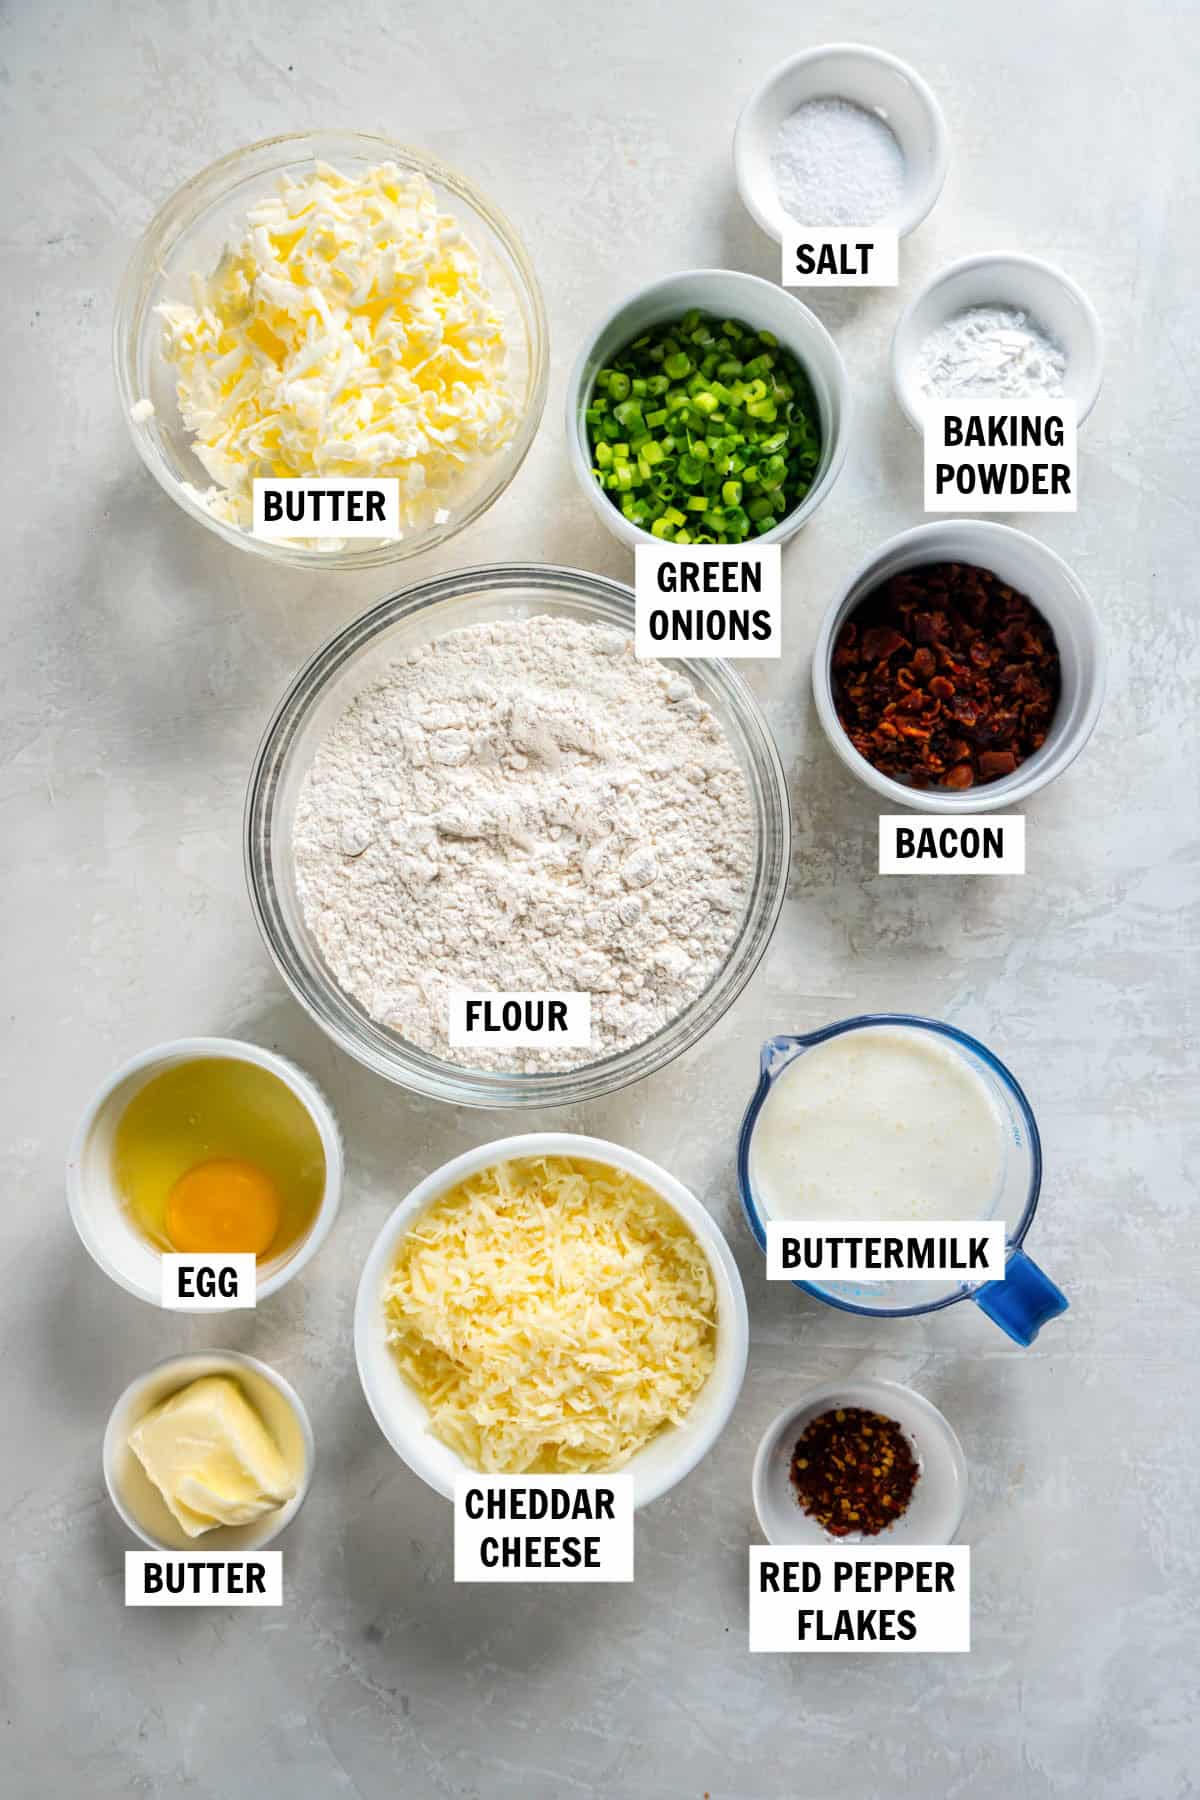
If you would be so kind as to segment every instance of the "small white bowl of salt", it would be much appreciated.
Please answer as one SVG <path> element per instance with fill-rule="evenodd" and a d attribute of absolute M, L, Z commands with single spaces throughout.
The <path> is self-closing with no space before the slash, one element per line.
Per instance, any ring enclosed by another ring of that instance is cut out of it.
<path fill-rule="evenodd" d="M 1095 404 L 1102 382 L 1104 361 L 1103 331 L 1094 307 L 1076 283 L 1053 265 L 1029 254 L 989 253 L 964 258 L 947 266 L 920 290 L 896 323 L 891 352 L 892 381 L 899 404 L 916 430 L 922 429 L 926 403 L 931 400 L 1015 401 L 1073 399 L 1080 425 Z"/>
<path fill-rule="evenodd" d="M 830 44 L 802 52 L 775 68 L 742 108 L 734 136 L 734 169 L 742 202 L 761 228 L 778 242 L 796 226 L 853 227 L 885 223 L 904 237 L 923 221 L 942 191 L 948 160 L 948 136 L 942 112 L 931 90 L 914 70 L 886 52 L 855 44 Z"/>

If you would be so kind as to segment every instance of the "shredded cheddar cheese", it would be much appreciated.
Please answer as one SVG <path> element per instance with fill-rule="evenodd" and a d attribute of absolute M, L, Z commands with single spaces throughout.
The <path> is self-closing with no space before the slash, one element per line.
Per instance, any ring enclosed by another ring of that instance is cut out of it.
<path fill-rule="evenodd" d="M 475 1468 L 487 1472 L 575 1473 L 619 1468 L 663 1428 L 682 1421 L 711 1372 L 715 1361 L 716 1294 L 706 1252 L 681 1218 L 655 1191 L 625 1172 L 593 1161 L 556 1156 L 520 1159 L 486 1168 L 438 1198 L 405 1235 L 384 1299 L 389 1337 L 401 1369 L 429 1408 L 431 1430 Z"/>
<path fill-rule="evenodd" d="M 477 464 L 511 440 L 518 416 L 509 386 L 507 341 L 479 257 L 452 216 L 439 212 L 429 180 L 387 162 L 353 178 L 319 162 L 313 174 L 298 183 L 284 178 L 277 193 L 251 208 L 241 241 L 228 246 L 212 276 L 192 275 L 192 304 L 162 304 L 165 358 L 175 368 L 178 404 L 197 456 L 215 485 L 202 499 L 215 516 L 249 527 L 254 477 L 399 477 L 402 520 L 413 528 L 448 511 Z"/>

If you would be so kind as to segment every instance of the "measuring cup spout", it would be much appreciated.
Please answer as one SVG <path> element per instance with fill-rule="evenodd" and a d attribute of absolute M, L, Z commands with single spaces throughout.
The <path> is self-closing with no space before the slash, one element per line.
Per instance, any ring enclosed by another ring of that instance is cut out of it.
<path fill-rule="evenodd" d="M 1022 1347 L 1029 1347 L 1037 1336 L 1042 1324 L 1068 1310 L 1069 1303 L 1064 1294 L 1022 1249 L 1014 1249 L 1009 1253 L 1005 1279 L 985 1283 L 972 1292 L 972 1297 L 988 1317 Z"/>
<path fill-rule="evenodd" d="M 794 1056 L 797 1051 L 807 1048 L 827 1034 L 822 1031 L 805 1035 L 783 1034 L 770 1038 L 763 1043 L 760 1053 L 760 1079 L 772 1080 Z"/>

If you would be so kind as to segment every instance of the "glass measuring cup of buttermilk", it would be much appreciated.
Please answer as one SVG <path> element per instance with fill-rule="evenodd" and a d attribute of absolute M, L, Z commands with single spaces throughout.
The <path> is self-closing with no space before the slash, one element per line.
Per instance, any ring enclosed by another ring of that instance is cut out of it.
<path fill-rule="evenodd" d="M 738 1144 L 738 1181 L 745 1214 L 759 1246 L 766 1250 L 766 1221 L 881 1221 L 898 1226 L 924 1221 L 1003 1220 L 1007 1246 L 1006 1278 L 973 1283 L 942 1275 L 923 1281 L 798 1281 L 794 1283 L 832 1306 L 867 1315 L 904 1316 L 934 1311 L 969 1297 L 1015 1341 L 1028 1347 L 1044 1322 L 1067 1309 L 1066 1297 L 1021 1248 L 1037 1209 L 1042 1169 L 1040 1138 L 1029 1102 L 1011 1072 L 983 1045 L 955 1027 L 924 1018 L 899 1014 L 858 1016 L 804 1036 L 777 1036 L 762 1046 L 760 1082 L 744 1118 Z"/>

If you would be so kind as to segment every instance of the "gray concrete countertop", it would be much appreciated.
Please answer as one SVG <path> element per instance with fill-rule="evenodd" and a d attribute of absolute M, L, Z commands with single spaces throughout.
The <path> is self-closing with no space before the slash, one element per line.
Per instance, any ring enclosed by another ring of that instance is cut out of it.
<path fill-rule="evenodd" d="M 1042 6 L 689 0 L 566 8 L 538 0 L 185 6 L 157 0 L 101 7 L 23 2 L 4 14 L 3 368 L 7 427 L 2 748 L 6 1165 L 2 1406 L 3 1786 L 14 1795 L 362 1796 L 763 1800 L 889 1795 L 1170 1800 L 1197 1790 L 1197 1251 L 1187 1157 L 1195 1118 L 1197 385 L 1198 21 L 1174 0 L 1049 0 Z M 633 1143 L 691 1184 L 726 1227 L 748 1285 L 753 1339 L 747 1384 L 729 1429 L 706 1463 L 640 1519 L 632 1588 L 454 1587 L 450 1509 L 396 1461 L 365 1409 L 354 1370 L 350 1322 L 358 1270 L 383 1217 L 417 1177 L 457 1150 L 527 1122 L 426 1104 L 341 1057 L 284 992 L 259 943 L 244 895 L 239 827 L 245 778 L 265 718 L 301 659 L 384 591 L 386 578 L 294 575 L 237 552 L 184 517 L 139 465 L 116 407 L 108 348 L 113 291 L 136 238 L 166 194 L 216 156 L 261 136 L 327 122 L 383 130 L 460 166 L 518 222 L 542 279 L 551 318 L 552 380 L 544 424 L 526 467 L 494 511 L 445 551 L 407 565 L 402 582 L 475 561 L 542 558 L 631 577 L 631 563 L 575 491 L 562 451 L 562 387 L 584 326 L 629 288 L 676 267 L 722 263 L 773 276 L 777 252 L 742 212 L 731 183 L 730 140 L 738 105 L 775 61 L 833 38 L 876 42 L 914 62 L 944 102 L 954 155 L 940 205 L 902 249 L 902 288 L 817 300 L 847 359 L 858 411 L 849 462 L 835 496 L 785 555 L 786 655 L 750 671 L 790 769 L 796 844 L 790 896 L 770 954 L 740 1002 L 701 1046 L 656 1079 L 553 1120 Z M 1025 879 L 878 879 L 874 802 L 832 758 L 810 705 L 807 654 L 829 595 L 878 539 L 922 519 L 919 444 L 890 397 L 885 356 L 899 301 L 949 258 L 985 248 L 1025 249 L 1062 263 L 1098 304 L 1108 338 L 1108 381 L 1081 438 L 1081 511 L 1025 522 L 1075 566 L 1103 614 L 1112 655 L 1107 706 L 1087 755 L 1030 806 Z M 949 1017 L 992 1044 L 1027 1086 L 1043 1127 L 1047 1177 L 1032 1250 L 1071 1294 L 1072 1311 L 1022 1354 L 968 1305 L 924 1320 L 871 1324 L 766 1283 L 735 1203 L 732 1148 L 762 1039 L 872 1008 Z M 63 1201 L 64 1148 L 91 1087 L 137 1048 L 185 1032 L 242 1035 L 294 1056 L 332 1096 L 350 1147 L 348 1194 L 334 1236 L 305 1275 L 254 1315 L 191 1321 L 145 1308 L 103 1278 L 74 1238 Z M 974 1549 L 974 1650 L 968 1657 L 750 1657 L 745 1642 L 751 1455 L 770 1417 L 805 1384 L 868 1371 L 914 1383 L 960 1431 L 974 1481 L 963 1537 Z M 121 1386 L 167 1353 L 213 1344 L 254 1350 L 299 1386 L 316 1424 L 320 1468 L 309 1504 L 285 1540 L 283 1612 L 124 1610 L 121 1527 L 100 1485 L 100 1432 Z"/>

